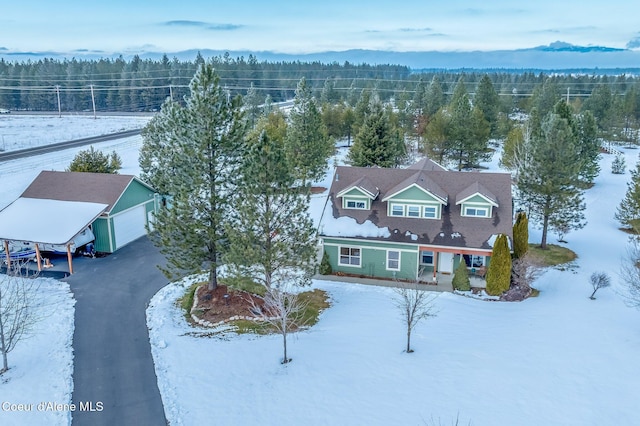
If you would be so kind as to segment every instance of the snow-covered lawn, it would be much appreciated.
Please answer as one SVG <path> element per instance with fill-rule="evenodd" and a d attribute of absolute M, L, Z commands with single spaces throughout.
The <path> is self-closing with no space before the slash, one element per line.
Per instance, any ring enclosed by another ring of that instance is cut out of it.
<path fill-rule="evenodd" d="M 33 336 L 18 343 L 14 351 L 8 353 L 9 371 L 0 377 L 0 425 L 69 425 L 72 416 L 68 410 L 56 410 L 51 406 L 39 410 L 38 403 L 70 404 L 73 387 L 72 377 L 73 365 L 72 341 L 74 329 L 74 309 L 75 301 L 67 283 L 47 278 L 37 278 L 38 290 L 35 296 L 34 304 L 38 306 L 37 312 L 41 319 L 37 324 Z M 19 411 L 16 404 L 26 404 L 27 411 Z"/>
<path fill-rule="evenodd" d="M 588 226 L 567 236 L 568 246 L 580 256 L 570 268 L 548 270 L 534 285 L 541 291 L 539 296 L 519 303 L 489 302 L 442 293 L 436 301 L 438 316 L 417 326 L 413 339 L 414 354 L 403 353 L 405 333 L 399 315 L 392 302 L 392 289 L 316 280 L 313 285 L 329 292 L 333 303 L 312 329 L 298 333 L 288 344 L 293 363 L 280 365 L 281 345 L 280 337 L 225 334 L 215 337 L 198 336 L 200 330 L 189 327 L 174 301 L 185 291 L 182 284 L 171 284 L 154 296 L 147 313 L 156 372 L 167 415 L 172 425 L 206 424 L 327 425 L 453 424 L 457 417 L 462 425 L 631 425 L 640 423 L 640 397 L 634 389 L 640 370 L 637 358 L 640 351 L 640 312 L 624 305 L 617 273 L 628 239 L 612 218 L 615 208 L 624 194 L 629 175 L 611 175 L 612 156 L 602 156 L 602 172 L 586 195 Z M 597 292 L 597 300 L 590 300 L 589 275 L 595 270 L 609 273 L 615 286 Z M 637 151 L 625 151 L 629 168 L 637 161 Z M 324 203 L 318 196 L 312 200 L 313 216 Z M 531 229 L 531 242 L 539 240 L 539 230 Z"/>

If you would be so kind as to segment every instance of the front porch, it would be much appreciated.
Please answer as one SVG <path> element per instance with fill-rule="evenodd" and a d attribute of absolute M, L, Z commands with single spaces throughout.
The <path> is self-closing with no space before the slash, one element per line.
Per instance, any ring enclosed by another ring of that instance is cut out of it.
<path fill-rule="evenodd" d="M 434 284 L 434 275 L 432 271 L 422 271 L 418 277 L 418 282 L 419 282 L 431 285 L 435 284 L 438 287 L 447 287 L 453 290 L 452 284 L 453 274 L 449 273 L 436 272 L 435 278 L 436 279 Z M 486 288 L 486 282 L 483 276 L 480 276 L 474 268 L 468 268 L 469 272 L 470 286 L 473 288 Z"/>

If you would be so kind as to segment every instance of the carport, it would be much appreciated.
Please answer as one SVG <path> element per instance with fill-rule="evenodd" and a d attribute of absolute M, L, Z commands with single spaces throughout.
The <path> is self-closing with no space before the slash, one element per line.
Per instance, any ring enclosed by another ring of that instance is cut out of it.
<path fill-rule="evenodd" d="M 42 271 L 42 259 L 39 246 L 41 244 L 63 245 L 67 247 L 67 254 L 69 273 L 73 273 L 71 246 L 73 239 L 92 223 L 108 208 L 107 204 L 73 201 L 67 201 L 20 197 L 0 212 L 0 240 L 4 240 L 4 248 L 8 269 L 11 265 L 9 246 L 9 241 L 20 241 L 33 243 L 35 247 L 38 270 Z"/>

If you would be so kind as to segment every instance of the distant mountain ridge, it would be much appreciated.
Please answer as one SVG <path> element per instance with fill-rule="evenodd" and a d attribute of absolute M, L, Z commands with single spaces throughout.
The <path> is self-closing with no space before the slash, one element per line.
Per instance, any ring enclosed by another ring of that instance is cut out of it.
<path fill-rule="evenodd" d="M 358 49 L 301 54 L 292 54 L 267 51 L 252 51 L 248 50 L 236 51 L 205 49 L 193 49 L 165 54 L 170 58 L 176 57 L 181 60 L 193 60 L 199 52 L 204 58 L 222 55 L 228 52 L 232 58 L 254 56 L 259 61 L 277 62 L 281 61 L 290 62 L 296 61 L 329 63 L 338 62 L 403 65 L 416 70 L 425 69 L 509 69 L 520 70 L 609 69 L 640 70 L 640 50 L 615 48 L 600 46 L 577 46 L 559 40 L 546 46 L 511 50 L 477 51 L 410 51 L 404 52 Z M 101 54 L 97 52 L 78 51 L 73 54 L 65 54 L 53 52 L 8 52 L 0 47 L 0 58 L 10 61 L 36 60 L 43 58 L 61 59 L 74 57 L 78 59 L 95 59 L 120 56 L 120 54 Z M 137 55 L 144 59 L 160 59 L 165 53 L 159 52 L 142 52 Z M 135 53 L 121 54 L 126 59 L 132 58 Z"/>

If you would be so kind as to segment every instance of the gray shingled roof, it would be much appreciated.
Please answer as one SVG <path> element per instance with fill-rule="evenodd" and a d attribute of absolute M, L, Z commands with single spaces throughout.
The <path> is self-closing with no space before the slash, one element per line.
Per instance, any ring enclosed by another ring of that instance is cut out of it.
<path fill-rule="evenodd" d="M 367 176 L 363 176 L 352 184 L 344 188 L 342 191 L 348 191 L 353 188 L 358 188 L 366 193 L 371 194 L 372 198 L 374 198 L 378 195 L 379 191 L 377 186 L 375 186 Z"/>
<path fill-rule="evenodd" d="M 344 216 L 351 217 L 359 224 L 369 220 L 379 227 L 389 227 L 391 237 L 373 239 L 429 245 L 491 249 L 487 242 L 493 235 L 501 233 L 512 237 L 512 210 L 511 177 L 508 173 L 465 172 L 438 170 L 425 170 L 417 173 L 415 168 L 400 169 L 394 168 L 370 168 L 339 166 L 336 170 L 339 180 L 333 180 L 329 194 L 333 207 L 332 215 L 325 214 L 323 221 L 330 220 Z M 424 174 L 428 181 L 438 187 L 449 201 L 443 208 L 441 220 L 394 217 L 387 215 L 387 203 L 382 200 L 398 190 L 401 184 L 414 182 L 419 174 Z M 380 190 L 380 194 L 372 203 L 371 210 L 343 209 L 341 201 L 336 199 L 336 195 L 364 175 Z M 453 202 L 458 194 L 463 193 L 475 185 L 483 190 L 485 196 L 491 194 L 491 199 L 496 201 L 499 207 L 494 207 L 492 218 L 461 217 L 460 207 Z"/>
<path fill-rule="evenodd" d="M 445 167 L 428 158 L 429 157 L 424 157 L 424 158 L 408 167 L 408 169 L 421 170 L 443 170 L 441 171 L 447 170 Z"/>
<path fill-rule="evenodd" d="M 131 175 L 77 172 L 42 171 L 20 196 L 20 197 L 69 201 L 78 201 L 108 204 L 107 212 L 111 210 L 124 191 L 135 177 Z"/>
<path fill-rule="evenodd" d="M 480 194 L 494 203 L 498 204 L 496 196 L 489 190 L 483 185 L 476 181 L 457 194 L 455 200 L 456 204 L 458 204 L 462 201 L 476 194 Z"/>

